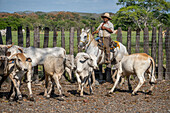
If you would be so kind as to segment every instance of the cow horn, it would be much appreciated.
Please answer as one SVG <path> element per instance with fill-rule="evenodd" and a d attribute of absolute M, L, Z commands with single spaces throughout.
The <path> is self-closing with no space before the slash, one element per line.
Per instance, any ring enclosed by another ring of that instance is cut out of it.
<path fill-rule="evenodd" d="M 13 42 L 11 45 L 7 46 L 8 49 L 12 47 L 14 44 Z"/>

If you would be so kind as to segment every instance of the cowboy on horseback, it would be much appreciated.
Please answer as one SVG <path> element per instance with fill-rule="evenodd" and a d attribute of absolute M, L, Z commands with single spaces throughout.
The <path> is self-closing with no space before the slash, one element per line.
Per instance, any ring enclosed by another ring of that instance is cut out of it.
<path fill-rule="evenodd" d="M 101 38 L 103 44 L 104 44 L 103 48 L 104 47 L 106 58 L 106 62 L 104 63 L 111 64 L 110 57 L 110 53 L 111 39 L 111 34 L 112 34 L 114 30 L 114 26 L 113 25 L 109 20 L 111 20 L 109 13 L 106 13 L 102 16 L 101 16 L 103 19 L 103 21 L 99 26 L 96 31 L 93 32 L 92 35 L 96 34 L 97 32 L 100 38 Z"/>

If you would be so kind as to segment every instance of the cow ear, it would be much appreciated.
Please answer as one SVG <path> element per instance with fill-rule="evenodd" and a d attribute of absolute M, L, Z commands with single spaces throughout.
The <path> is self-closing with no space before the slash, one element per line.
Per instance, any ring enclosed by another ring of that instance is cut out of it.
<path fill-rule="evenodd" d="M 14 44 L 13 42 L 11 45 L 7 46 L 8 49 L 12 47 Z"/>
<path fill-rule="evenodd" d="M 90 29 L 88 29 L 87 32 L 88 34 L 90 31 Z"/>
<path fill-rule="evenodd" d="M 7 62 L 10 64 L 14 63 L 16 59 L 11 59 Z"/>
<path fill-rule="evenodd" d="M 32 62 L 32 59 L 31 58 L 27 58 L 26 61 L 31 62 Z"/>
<path fill-rule="evenodd" d="M 22 53 L 23 53 L 23 49 L 19 48 L 17 49 Z"/>
<path fill-rule="evenodd" d="M 83 27 L 81 31 L 84 32 L 84 28 Z"/>
<path fill-rule="evenodd" d="M 11 52 L 7 52 L 6 55 L 8 58 L 11 54 Z"/>
<path fill-rule="evenodd" d="M 84 55 L 83 57 L 86 59 L 89 59 L 89 56 Z"/>

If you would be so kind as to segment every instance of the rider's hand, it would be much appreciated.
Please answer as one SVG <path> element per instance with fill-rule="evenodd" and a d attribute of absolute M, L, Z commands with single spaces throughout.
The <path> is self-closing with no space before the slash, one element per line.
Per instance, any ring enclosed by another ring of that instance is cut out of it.
<path fill-rule="evenodd" d="M 103 26 L 102 25 L 101 29 L 104 30 L 107 28 Z"/>

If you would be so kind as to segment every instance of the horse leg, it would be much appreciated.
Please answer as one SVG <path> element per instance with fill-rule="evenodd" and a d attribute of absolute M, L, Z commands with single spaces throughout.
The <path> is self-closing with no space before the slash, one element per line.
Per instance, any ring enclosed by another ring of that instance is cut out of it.
<path fill-rule="evenodd" d="M 103 80 L 102 68 L 102 64 L 100 65 L 99 66 L 99 80 Z"/>

